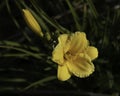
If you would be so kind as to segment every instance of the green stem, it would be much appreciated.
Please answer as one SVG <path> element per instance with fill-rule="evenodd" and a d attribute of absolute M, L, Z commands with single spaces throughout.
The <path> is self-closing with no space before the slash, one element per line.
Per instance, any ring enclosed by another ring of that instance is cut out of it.
<path fill-rule="evenodd" d="M 43 83 L 56 79 L 56 76 L 51 76 L 47 77 L 41 80 L 35 82 L 24 88 L 24 90 L 26 90 L 34 86 L 43 84 Z"/>
<path fill-rule="evenodd" d="M 83 31 L 82 30 L 82 28 L 80 24 L 79 23 L 79 18 L 76 12 L 71 4 L 69 0 L 66 0 L 67 3 L 73 16 L 73 18 L 75 22 L 77 30 Z"/>
<path fill-rule="evenodd" d="M 37 54 L 31 52 L 23 49 L 10 46 L 0 46 L 0 48 L 12 49 L 25 53 L 38 59 L 39 59 L 41 58 L 42 57 Z"/>
<path fill-rule="evenodd" d="M 99 17 L 98 16 L 98 14 L 94 5 L 92 1 L 93 0 L 86 0 L 95 18 Z"/>

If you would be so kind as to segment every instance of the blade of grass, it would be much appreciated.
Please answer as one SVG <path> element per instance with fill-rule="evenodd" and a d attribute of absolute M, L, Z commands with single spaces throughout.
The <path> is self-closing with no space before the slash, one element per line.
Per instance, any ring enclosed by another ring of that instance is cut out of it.
<path fill-rule="evenodd" d="M 120 21 L 120 10 L 117 10 L 117 8 L 114 12 L 114 16 L 112 21 L 112 25 L 115 25 L 113 24 Z"/>
<path fill-rule="evenodd" d="M 21 78 L 0 78 L 0 81 L 9 82 L 19 83 L 22 82 L 27 82 L 25 79 Z"/>
<path fill-rule="evenodd" d="M 10 15 L 17 28 L 20 29 L 20 25 L 19 24 L 15 18 L 12 14 L 11 9 L 9 4 L 9 0 L 6 0 L 6 5 L 8 12 Z"/>
<path fill-rule="evenodd" d="M 33 46 L 29 46 L 21 44 L 17 42 L 12 41 L 8 41 L 4 40 L 6 41 L 0 41 L 0 45 L 5 45 L 10 46 L 19 47 L 28 48 L 34 51 L 39 52 L 40 51 L 39 48 Z"/>
<path fill-rule="evenodd" d="M 87 23 L 86 21 L 87 17 L 87 7 L 86 3 L 84 3 L 83 8 L 83 22 L 82 26 L 83 32 L 85 30 Z"/>
<path fill-rule="evenodd" d="M 52 81 L 52 80 L 56 79 L 56 76 L 50 76 L 45 78 L 44 78 L 41 80 L 35 82 L 24 88 L 24 90 L 28 90 L 28 89 L 37 85 L 41 85 L 46 82 Z"/>
<path fill-rule="evenodd" d="M 22 52 L 28 54 L 30 56 L 32 56 L 38 59 L 41 59 L 41 56 L 38 54 L 36 54 L 32 52 L 28 51 L 24 49 L 11 46 L 0 46 L 0 48 L 3 48 L 10 49 Z"/>
<path fill-rule="evenodd" d="M 92 1 L 93 0 L 86 0 L 90 8 L 91 12 L 92 12 L 94 17 L 97 19 L 98 15 L 98 14 L 94 5 Z"/>
<path fill-rule="evenodd" d="M 5 90 L 5 92 L 15 90 L 13 89 L 16 89 L 11 86 L 2 87 L 4 86 L 0 87 L 0 92 L 4 92 Z"/>
<path fill-rule="evenodd" d="M 30 1 L 33 6 L 42 18 L 47 22 L 58 30 L 62 33 L 69 33 L 69 30 L 68 30 L 60 25 L 60 24 L 55 21 L 48 16 L 37 4 L 34 0 L 32 0 Z"/>
<path fill-rule="evenodd" d="M 79 18 L 77 14 L 69 0 L 66 0 L 66 2 L 68 5 L 73 16 L 74 22 L 75 20 L 76 28 L 77 30 L 82 31 L 82 28 L 79 22 Z"/>
<path fill-rule="evenodd" d="M 28 54 L 24 54 L 16 53 L 17 54 L 11 53 L 6 53 L 4 54 L 0 54 L 0 57 L 18 57 L 23 58 L 29 56 Z"/>

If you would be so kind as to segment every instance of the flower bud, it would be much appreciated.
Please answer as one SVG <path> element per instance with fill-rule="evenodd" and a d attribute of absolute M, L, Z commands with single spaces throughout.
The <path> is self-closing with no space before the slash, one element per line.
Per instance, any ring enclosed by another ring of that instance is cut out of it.
<path fill-rule="evenodd" d="M 36 33 L 40 36 L 43 37 L 43 34 L 40 26 L 32 14 L 28 9 L 23 9 L 22 12 L 23 10 L 23 15 L 26 22 L 29 27 L 32 31 Z"/>

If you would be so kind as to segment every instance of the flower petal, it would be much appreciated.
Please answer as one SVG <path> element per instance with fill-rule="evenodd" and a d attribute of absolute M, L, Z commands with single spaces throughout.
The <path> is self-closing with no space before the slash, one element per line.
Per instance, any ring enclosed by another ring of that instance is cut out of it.
<path fill-rule="evenodd" d="M 58 74 L 57 75 L 59 80 L 63 81 L 68 80 L 71 76 L 71 75 L 66 65 L 66 64 L 62 66 L 60 64 L 58 67 Z"/>
<path fill-rule="evenodd" d="M 72 39 L 70 49 L 71 54 L 76 54 L 82 52 L 89 44 L 88 39 L 87 41 L 86 34 L 83 32 L 75 32 L 75 33 Z"/>
<path fill-rule="evenodd" d="M 64 59 L 64 47 L 67 40 L 68 36 L 67 34 L 62 34 L 64 35 L 60 35 L 58 38 L 58 42 L 59 42 L 57 46 L 55 48 L 52 53 L 52 60 L 57 63 L 61 65 L 62 63 L 63 65 Z"/>
<path fill-rule="evenodd" d="M 79 56 L 75 59 L 70 61 L 67 65 L 71 73 L 73 73 L 75 76 L 80 77 L 82 78 L 87 77 L 94 72 L 94 67 L 93 63 L 89 60 L 89 57 L 88 60 L 85 56 L 85 58 L 83 58 Z"/>
<path fill-rule="evenodd" d="M 96 48 L 92 46 L 91 46 L 87 48 L 86 52 L 91 59 L 92 60 L 93 60 L 98 57 L 98 52 L 97 48 Z"/>

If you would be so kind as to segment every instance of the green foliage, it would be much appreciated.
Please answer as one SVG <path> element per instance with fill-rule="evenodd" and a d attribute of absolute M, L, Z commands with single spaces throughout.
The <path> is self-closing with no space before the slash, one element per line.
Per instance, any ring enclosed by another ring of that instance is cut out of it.
<path fill-rule="evenodd" d="M 120 56 L 120 30 L 119 26 L 120 18 L 120 9 L 119 0 L 104 0 L 104 2 L 100 3 L 100 0 L 0 0 L 0 23 L 0 40 L 0 92 L 12 92 L 16 91 L 21 92 L 27 92 L 25 91 L 31 92 L 31 90 L 40 90 L 63 91 L 63 87 L 66 91 L 71 90 L 76 91 L 80 94 L 86 95 L 87 94 L 91 96 L 90 93 L 94 94 L 95 93 L 108 94 L 114 96 L 120 92 L 120 70 L 119 72 L 120 64 L 119 60 Z M 65 33 L 71 33 L 77 31 L 83 31 L 87 34 L 87 38 L 90 40 L 90 44 L 97 47 L 99 51 L 99 57 L 94 62 L 96 68 L 94 73 L 90 77 L 86 78 L 82 78 L 73 77 L 69 80 L 65 82 L 58 81 L 56 77 L 57 71 L 57 64 L 54 64 L 51 59 L 51 53 L 54 47 L 57 43 L 57 38 L 60 34 Z M 24 20 L 23 17 L 22 9 L 26 9 L 25 8 L 29 9 L 32 13 L 40 25 L 42 29 L 45 36 L 41 38 L 35 34 L 29 29 Z"/>

